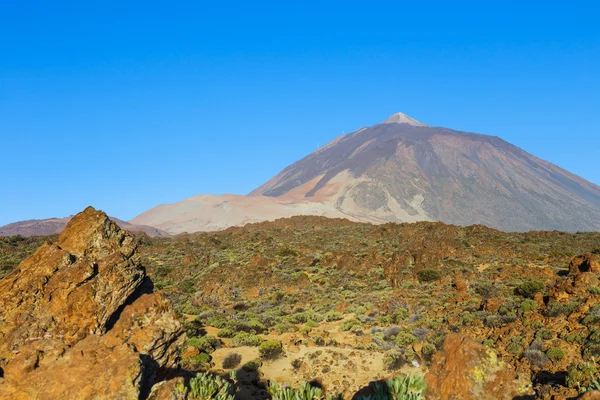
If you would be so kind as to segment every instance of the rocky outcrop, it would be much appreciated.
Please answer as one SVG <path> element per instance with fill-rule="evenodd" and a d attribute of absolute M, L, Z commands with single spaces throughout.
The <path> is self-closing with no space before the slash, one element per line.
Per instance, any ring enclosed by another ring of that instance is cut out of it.
<path fill-rule="evenodd" d="M 588 272 L 599 274 L 600 272 L 600 256 L 596 254 L 588 253 L 575 257 L 571 262 L 569 268 L 569 274 L 573 275 L 577 275 L 581 273 Z"/>
<path fill-rule="evenodd" d="M 521 395 L 522 388 L 527 387 L 528 379 L 519 379 L 515 371 L 509 369 L 499 360 L 494 352 L 485 346 L 458 334 L 452 334 L 446 338 L 443 349 L 435 355 L 430 369 L 425 378 L 428 386 L 427 398 L 433 400 L 493 400 L 502 399 L 511 400 Z"/>
<path fill-rule="evenodd" d="M 134 399 L 146 397 L 153 383 L 177 364 L 177 348 L 183 339 L 181 326 L 175 319 L 169 303 L 158 294 L 152 292 L 152 285 L 137 257 L 134 239 L 127 232 L 123 231 L 103 213 L 90 207 L 72 219 L 55 244 L 47 243 L 0 282 L 0 360 L 0 399 L 66 399 L 113 398 Z"/>

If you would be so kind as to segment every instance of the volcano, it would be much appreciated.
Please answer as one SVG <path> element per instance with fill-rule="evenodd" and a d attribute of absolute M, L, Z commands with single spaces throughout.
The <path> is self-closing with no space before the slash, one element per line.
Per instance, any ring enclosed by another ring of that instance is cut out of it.
<path fill-rule="evenodd" d="M 320 215 L 374 223 L 426 221 L 438 221 L 458 225 L 480 224 L 506 231 L 552 230 L 573 231 L 600 231 L 600 187 L 535 156 L 497 137 L 429 126 L 401 113 L 396 113 L 382 123 L 341 136 L 286 168 L 246 196 L 198 196 L 176 204 L 159 206 L 135 218 L 132 223 L 153 226 L 172 233 L 215 230 L 237 225 L 295 215 Z"/>

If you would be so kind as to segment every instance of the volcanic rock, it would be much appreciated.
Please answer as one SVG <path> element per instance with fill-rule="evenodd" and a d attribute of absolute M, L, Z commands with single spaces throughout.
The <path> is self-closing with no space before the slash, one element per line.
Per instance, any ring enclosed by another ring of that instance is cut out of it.
<path fill-rule="evenodd" d="M 176 365 L 178 347 L 183 339 L 182 328 L 176 320 L 169 303 L 160 294 L 152 293 L 152 284 L 139 262 L 133 237 L 121 229 L 104 214 L 90 207 L 71 220 L 55 244 L 47 243 L 41 246 L 35 254 L 24 261 L 0 282 L 0 307 L 3 317 L 0 321 L 0 388 L 0 399 L 36 399 L 145 398 L 155 381 L 168 373 Z"/>
<path fill-rule="evenodd" d="M 522 394 L 519 389 L 522 384 L 514 370 L 507 369 L 497 357 L 493 351 L 467 337 L 456 334 L 451 334 L 446 338 L 443 349 L 434 356 L 431 367 L 425 378 L 428 386 L 427 393 L 427 399 L 436 400 L 495 400 L 502 399 L 511 400 Z"/>

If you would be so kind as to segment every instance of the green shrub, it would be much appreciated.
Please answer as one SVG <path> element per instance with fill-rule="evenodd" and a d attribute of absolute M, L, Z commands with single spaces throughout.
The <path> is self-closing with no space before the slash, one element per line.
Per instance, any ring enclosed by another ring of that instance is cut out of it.
<path fill-rule="evenodd" d="M 409 315 L 409 313 L 407 309 L 400 307 L 394 310 L 394 320 L 396 323 L 401 322 L 407 319 Z"/>
<path fill-rule="evenodd" d="M 547 357 L 552 361 L 559 361 L 563 359 L 565 354 L 563 350 L 559 348 L 551 348 L 546 351 L 546 353 Z"/>
<path fill-rule="evenodd" d="M 217 333 L 217 337 L 224 338 L 231 338 L 235 335 L 235 331 L 231 330 L 233 329 L 226 328 L 222 328 L 224 329 L 220 329 Z"/>
<path fill-rule="evenodd" d="M 574 363 L 569 366 L 567 370 L 567 374 L 566 383 L 568 387 L 575 388 L 582 388 L 591 382 L 598 371 L 596 366 L 592 364 L 584 363 Z"/>
<path fill-rule="evenodd" d="M 204 373 L 200 373 L 190 379 L 190 394 L 193 399 L 204 400 L 234 400 L 234 387 L 227 381 L 219 377 Z"/>
<path fill-rule="evenodd" d="M 420 282 L 430 282 L 439 280 L 442 276 L 441 271 L 434 269 L 424 269 L 417 272 L 417 276 Z"/>
<path fill-rule="evenodd" d="M 354 318 L 347 320 L 343 322 L 340 328 L 343 331 L 354 331 L 357 329 L 362 329 L 362 324 L 358 319 Z"/>
<path fill-rule="evenodd" d="M 209 354 L 205 353 L 199 353 L 198 355 L 187 358 L 182 361 L 183 364 L 186 369 L 194 371 L 203 370 L 208 370 L 211 366 L 211 362 L 212 358 Z"/>
<path fill-rule="evenodd" d="M 400 331 L 397 335 L 395 341 L 396 345 L 399 347 L 405 347 L 409 346 L 413 344 L 417 341 L 417 338 L 412 334 L 408 332 L 404 331 Z"/>
<path fill-rule="evenodd" d="M 259 346 L 263 340 L 259 336 L 245 332 L 239 332 L 231 339 L 230 345 L 234 347 L 247 346 Z"/>
<path fill-rule="evenodd" d="M 519 285 L 517 289 L 517 293 L 523 297 L 532 298 L 534 297 L 536 293 L 542 292 L 545 288 L 544 282 L 539 280 L 527 280 Z"/>
<path fill-rule="evenodd" d="M 528 312 L 530 311 L 534 311 L 538 309 L 538 305 L 536 301 L 532 299 L 526 299 L 521 302 L 520 308 L 522 313 Z"/>
<path fill-rule="evenodd" d="M 536 339 L 547 340 L 551 340 L 553 337 L 553 332 L 549 329 L 543 328 L 545 329 L 541 329 L 536 332 L 535 337 Z"/>
<path fill-rule="evenodd" d="M 600 288 L 596 286 L 590 286 L 588 289 L 589 294 L 600 295 Z"/>
<path fill-rule="evenodd" d="M 574 302 L 572 302 L 565 304 L 561 303 L 557 301 L 551 301 L 547 306 L 543 313 L 547 317 L 557 317 L 561 315 L 569 315 L 574 312 L 577 308 L 578 304 Z"/>
<path fill-rule="evenodd" d="M 333 311 L 330 311 L 325 314 L 325 321 L 330 322 L 341 320 L 343 317 L 343 315 L 341 313 Z"/>
<path fill-rule="evenodd" d="M 430 362 L 433 356 L 437 349 L 436 349 L 435 345 L 429 343 L 425 343 L 422 348 L 421 353 L 423 357 L 426 361 Z"/>
<path fill-rule="evenodd" d="M 262 359 L 269 359 L 269 360 L 278 358 L 282 355 L 283 351 L 282 345 L 280 342 L 269 340 L 270 341 L 265 341 L 259 345 L 259 354 Z"/>
<path fill-rule="evenodd" d="M 396 350 L 389 350 L 384 354 L 383 363 L 385 369 L 390 371 L 392 370 L 396 370 L 402 367 L 406 362 L 404 355 L 400 351 Z"/>
<path fill-rule="evenodd" d="M 198 349 L 207 353 L 211 353 L 216 349 L 221 347 L 221 342 L 219 339 L 212 336 L 204 336 L 200 337 L 193 337 L 188 339 L 185 343 L 185 347 L 194 347 Z"/>
<path fill-rule="evenodd" d="M 507 345 L 506 350 L 507 352 L 513 354 L 518 354 L 520 353 L 522 349 L 522 345 L 520 341 L 512 341 Z"/>

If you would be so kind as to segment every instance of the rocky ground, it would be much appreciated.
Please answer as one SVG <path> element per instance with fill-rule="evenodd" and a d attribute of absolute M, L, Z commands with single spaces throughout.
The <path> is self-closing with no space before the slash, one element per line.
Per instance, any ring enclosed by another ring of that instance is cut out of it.
<path fill-rule="evenodd" d="M 162 238 L 126 234 L 99 213 L 90 208 L 73 220 L 61 236 L 33 251 L 45 238 L 5 238 L 0 244 L 0 267 L 6 275 L 0 282 L 0 304 L 6 316 L 0 323 L 0 398 L 43 398 L 40 393 L 72 393 L 72 398 L 147 398 L 172 398 L 189 376 L 199 370 L 227 376 L 233 369 L 238 398 L 268 398 L 268 380 L 297 386 L 304 381 L 316 382 L 328 392 L 358 398 L 369 393 L 371 382 L 403 374 L 423 375 L 428 385 L 427 399 L 573 399 L 600 377 L 597 360 L 600 344 L 600 234 L 548 232 L 504 233 L 480 226 L 458 227 L 435 223 L 370 225 L 316 217 L 297 217 L 211 233 Z M 17 267 L 15 263 L 34 253 Z M 62 376 L 79 376 L 71 381 Z"/>

